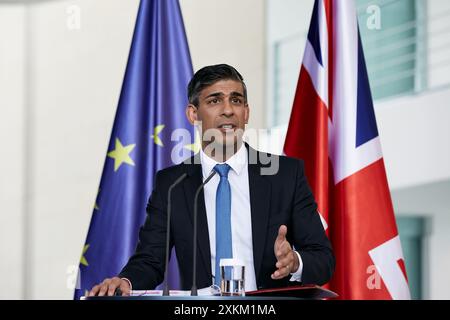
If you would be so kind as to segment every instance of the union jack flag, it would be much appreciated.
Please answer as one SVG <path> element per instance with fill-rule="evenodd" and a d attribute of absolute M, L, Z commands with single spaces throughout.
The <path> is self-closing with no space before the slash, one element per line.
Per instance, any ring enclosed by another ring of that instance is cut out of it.
<path fill-rule="evenodd" d="M 329 287 L 338 293 L 342 299 L 411 299 L 404 262 L 383 160 L 363 50 L 360 37 L 354 0 L 315 0 L 314 8 L 284 148 L 285 155 L 305 159 L 306 174 L 316 198 L 322 221 L 332 242 L 337 261 L 336 270 Z"/>

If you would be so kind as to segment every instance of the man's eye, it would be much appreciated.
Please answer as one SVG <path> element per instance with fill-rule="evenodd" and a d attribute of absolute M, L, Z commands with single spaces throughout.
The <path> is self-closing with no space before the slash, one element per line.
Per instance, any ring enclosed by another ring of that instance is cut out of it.
<path fill-rule="evenodd" d="M 241 104 L 242 102 L 243 101 L 239 98 L 234 98 L 233 97 L 232 102 L 236 104 Z"/>
<path fill-rule="evenodd" d="M 212 99 L 207 103 L 212 104 L 217 104 L 219 101 L 219 99 L 215 98 L 213 99 Z"/>

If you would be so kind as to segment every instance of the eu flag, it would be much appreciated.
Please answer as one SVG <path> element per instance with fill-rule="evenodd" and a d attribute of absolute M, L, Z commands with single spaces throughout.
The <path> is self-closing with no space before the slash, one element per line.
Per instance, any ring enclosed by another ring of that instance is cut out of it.
<path fill-rule="evenodd" d="M 184 110 L 188 102 L 186 92 L 187 85 L 192 76 L 192 66 L 182 18 L 178 0 L 141 0 L 121 93 L 96 201 L 86 241 L 82 253 L 75 297 L 79 298 L 104 278 L 116 276 L 135 250 L 138 238 L 138 232 L 145 219 L 147 202 L 153 187 L 153 178 L 156 171 L 182 160 L 192 154 L 185 136 L 172 135 L 175 129 L 184 129 L 185 133 L 193 133 L 192 127 L 186 119 Z M 172 288 L 178 288 L 179 279 L 171 279 L 170 284 Z M 172 275 L 176 274 L 176 264 L 171 263 Z"/>

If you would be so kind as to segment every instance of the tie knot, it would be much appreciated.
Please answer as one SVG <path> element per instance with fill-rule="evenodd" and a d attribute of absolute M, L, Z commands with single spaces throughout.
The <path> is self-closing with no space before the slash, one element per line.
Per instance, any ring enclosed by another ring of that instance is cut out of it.
<path fill-rule="evenodd" d="M 224 163 L 225 164 L 219 164 L 215 165 L 214 170 L 219 174 L 221 178 L 227 178 L 228 174 L 228 173 L 231 168 L 228 164 Z"/>

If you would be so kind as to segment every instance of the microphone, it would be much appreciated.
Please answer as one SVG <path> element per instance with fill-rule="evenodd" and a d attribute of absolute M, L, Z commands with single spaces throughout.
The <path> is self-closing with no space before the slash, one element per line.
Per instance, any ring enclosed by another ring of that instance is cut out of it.
<path fill-rule="evenodd" d="M 187 173 L 183 173 L 172 185 L 171 184 L 168 190 L 168 194 L 167 217 L 166 240 L 165 264 L 164 281 L 163 296 L 169 296 L 168 276 L 169 260 L 169 252 L 170 234 L 171 212 L 171 200 L 172 190 L 187 177 Z"/>
<path fill-rule="evenodd" d="M 198 198 L 200 193 L 204 187 L 212 178 L 216 173 L 216 171 L 213 171 L 207 178 L 198 188 L 195 195 L 194 200 L 194 211 L 193 224 L 194 222 L 193 231 L 193 274 L 192 279 L 193 277 L 193 282 L 191 290 L 191 296 L 198 296 L 196 280 L 197 254 L 197 227 L 198 205 Z"/>

